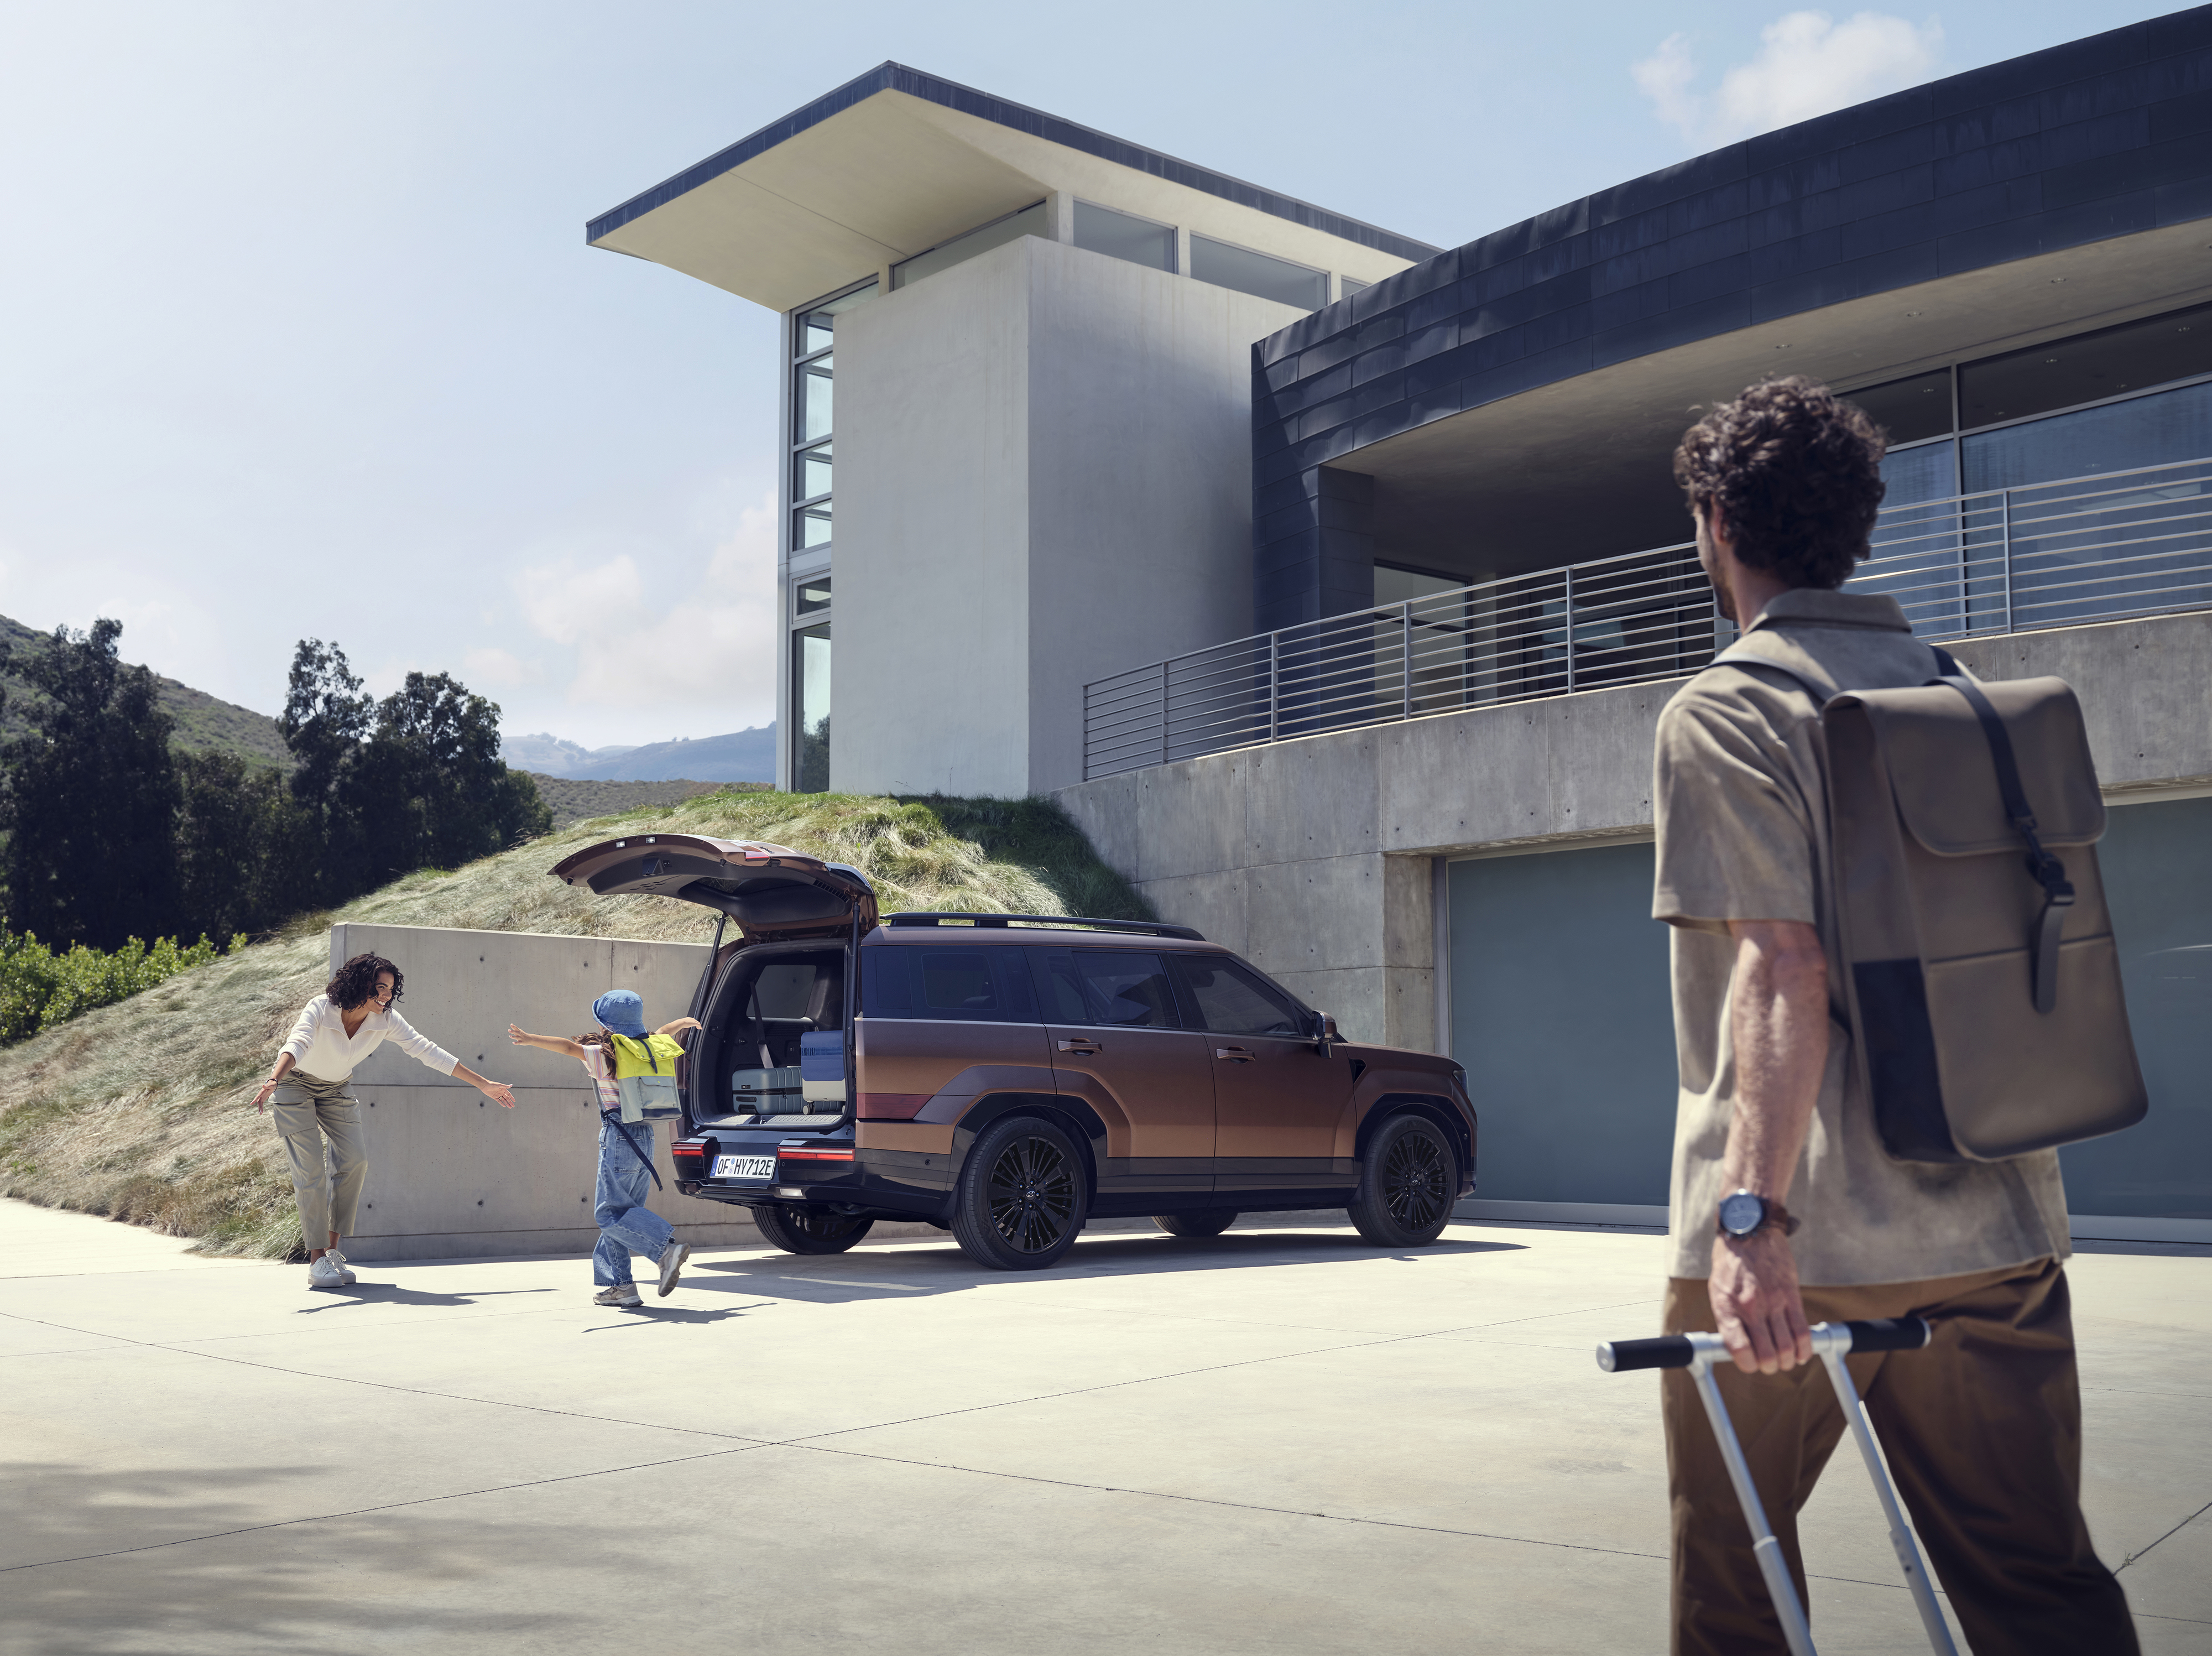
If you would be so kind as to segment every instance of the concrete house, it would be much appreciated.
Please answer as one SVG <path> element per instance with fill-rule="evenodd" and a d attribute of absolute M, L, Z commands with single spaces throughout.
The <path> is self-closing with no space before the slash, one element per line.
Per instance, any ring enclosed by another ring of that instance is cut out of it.
<path fill-rule="evenodd" d="M 1238 949 L 1359 1037 L 1449 1051 L 1466 1065 L 1483 1116 L 1482 1198 L 1505 1211 L 1649 1220 L 1663 1200 L 1674 1093 L 1665 934 L 1650 913 L 1650 738 L 1667 696 L 1728 639 L 1698 574 L 1667 459 L 1684 425 L 1764 373 L 1806 372 L 1856 396 L 1892 433 L 1888 502 L 1859 587 L 1896 594 L 1918 628 L 1986 677 L 2060 673 L 2081 691 L 2112 815 L 2101 851 L 2153 1111 L 2144 1126 L 2065 1153 L 2070 1195 L 2084 1233 L 2212 1240 L 2212 8 L 2199 8 L 1953 77 L 1743 142 L 1442 250 L 889 64 L 592 222 L 592 244 L 665 263 L 786 314 L 783 785 L 904 792 L 1054 793 L 1164 914 Z M 838 716 L 827 716 L 834 626 Z"/>

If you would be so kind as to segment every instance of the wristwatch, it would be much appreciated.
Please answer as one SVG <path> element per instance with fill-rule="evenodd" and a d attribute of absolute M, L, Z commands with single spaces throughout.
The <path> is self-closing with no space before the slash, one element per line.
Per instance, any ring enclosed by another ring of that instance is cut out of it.
<path fill-rule="evenodd" d="M 1785 1236 L 1793 1235 L 1801 1224 L 1779 1202 L 1768 1200 L 1742 1188 L 1723 1198 L 1719 1205 L 1717 1229 L 1720 1235 L 1741 1240 L 1770 1226 L 1780 1228 Z"/>

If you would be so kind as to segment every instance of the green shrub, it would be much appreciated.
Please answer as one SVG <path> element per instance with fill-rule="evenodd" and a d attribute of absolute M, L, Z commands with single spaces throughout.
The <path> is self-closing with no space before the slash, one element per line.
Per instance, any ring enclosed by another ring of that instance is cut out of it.
<path fill-rule="evenodd" d="M 113 952 L 101 952 L 80 944 L 58 955 L 31 933 L 15 934 L 0 926 L 0 1047 L 21 1042 L 93 1008 L 115 1003 L 195 966 L 209 963 L 222 951 L 204 935 L 193 946 L 180 946 L 176 938 L 158 938 L 150 947 L 135 935 Z M 228 949 L 234 952 L 246 945 L 243 933 L 233 936 Z"/>

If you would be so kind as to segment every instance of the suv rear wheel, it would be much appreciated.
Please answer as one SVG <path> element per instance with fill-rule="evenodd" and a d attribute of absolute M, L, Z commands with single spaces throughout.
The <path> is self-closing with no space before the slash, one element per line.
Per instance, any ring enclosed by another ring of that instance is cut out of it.
<path fill-rule="evenodd" d="M 1396 1248 L 1424 1245 L 1436 1240 L 1449 1220 L 1458 1183 L 1456 1157 L 1443 1130 L 1425 1117 L 1409 1114 L 1395 1117 L 1382 1123 L 1370 1142 L 1355 1198 L 1348 1209 L 1352 1221 L 1363 1238 L 1376 1245 Z"/>
<path fill-rule="evenodd" d="M 1231 1226 L 1237 1216 L 1234 1211 L 1220 1209 L 1154 1216 L 1154 1222 L 1160 1230 L 1170 1235 L 1187 1238 L 1208 1238 L 1219 1235 Z"/>
<path fill-rule="evenodd" d="M 999 1269 L 1036 1269 L 1050 1266 L 1062 1257 L 1084 1227 L 1089 1191 L 1084 1164 L 1073 1140 L 1059 1127 L 1038 1117 L 1019 1117 L 1000 1120 L 987 1128 L 970 1148 L 959 1178 L 951 1227 L 962 1250 L 981 1263 Z"/>
<path fill-rule="evenodd" d="M 802 1255 L 825 1255 L 843 1252 L 861 1240 L 872 1228 L 872 1220 L 849 1217 L 823 1211 L 763 1206 L 753 1209 L 753 1216 L 764 1238 L 782 1251 Z"/>

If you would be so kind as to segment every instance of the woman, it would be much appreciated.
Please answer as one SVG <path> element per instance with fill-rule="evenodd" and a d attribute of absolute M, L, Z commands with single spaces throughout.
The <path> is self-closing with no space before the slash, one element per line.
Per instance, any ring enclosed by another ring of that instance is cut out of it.
<path fill-rule="evenodd" d="M 356 1282 L 337 1247 L 343 1233 L 351 1233 L 368 1166 L 356 1101 L 346 1090 L 353 1069 L 388 1039 L 427 1067 L 462 1079 L 507 1109 L 515 1105 L 510 1087 L 483 1078 L 416 1031 L 392 1007 L 403 992 L 404 977 L 393 962 L 370 953 L 349 959 L 303 1010 L 254 1102 L 258 1113 L 275 1094 L 276 1122 L 287 1149 L 305 1239 L 309 1245 L 309 1289 L 344 1288 Z M 330 1147 L 330 1170 L 325 1176 L 324 1140 Z"/>

